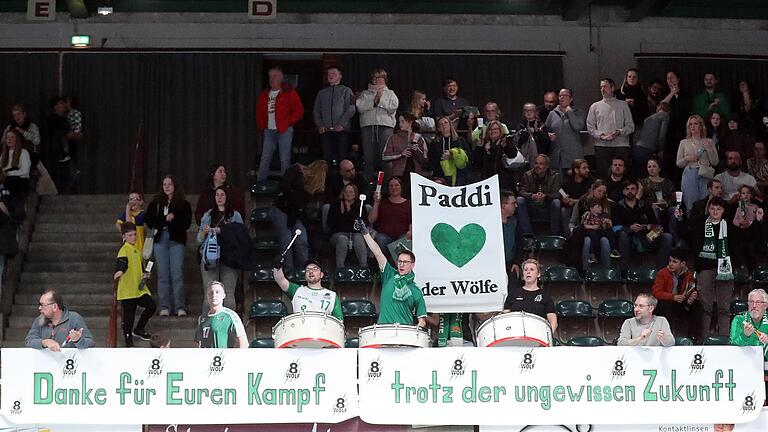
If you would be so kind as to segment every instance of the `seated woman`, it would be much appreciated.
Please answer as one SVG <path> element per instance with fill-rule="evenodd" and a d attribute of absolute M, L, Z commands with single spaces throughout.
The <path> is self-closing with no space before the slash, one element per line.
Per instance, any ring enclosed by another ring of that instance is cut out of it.
<path fill-rule="evenodd" d="M 358 188 L 355 184 L 351 183 L 344 186 L 341 199 L 334 203 L 330 204 L 327 221 L 330 233 L 330 242 L 335 251 L 335 262 L 337 268 L 345 266 L 347 256 L 349 252 L 353 251 L 357 259 L 357 264 L 362 267 L 367 265 L 367 248 L 361 233 L 355 231 L 353 227 L 355 219 L 359 217 L 367 219 L 369 214 L 363 204 L 362 209 L 362 215 L 360 216 L 361 203 L 358 197 L 359 193 Z"/>
<path fill-rule="evenodd" d="M 556 334 L 558 323 L 554 302 L 549 293 L 538 286 L 538 280 L 541 274 L 541 267 L 538 261 L 534 259 L 528 259 L 523 262 L 523 275 L 524 285 L 521 287 L 515 287 L 509 293 L 504 304 L 504 313 L 522 311 L 534 314 L 547 320 L 551 328 L 553 335 Z"/>
<path fill-rule="evenodd" d="M 649 176 L 640 180 L 641 187 L 638 198 L 651 205 L 656 217 L 662 224 L 666 230 L 676 236 L 675 218 L 673 214 L 676 205 L 675 198 L 675 188 L 672 181 L 660 175 L 661 166 L 661 160 L 656 156 L 651 156 L 646 165 Z"/>
<path fill-rule="evenodd" d="M 466 177 L 465 170 L 469 164 L 469 149 L 465 140 L 459 136 L 448 117 L 444 116 L 437 119 L 437 123 L 438 133 L 434 140 L 429 144 L 428 151 L 429 163 L 431 167 L 433 177 L 439 177 L 444 179 L 447 185 L 454 186 L 466 184 Z"/>
<path fill-rule="evenodd" d="M 374 193 L 374 205 L 368 217 L 368 221 L 373 226 L 376 233 L 374 237 L 375 240 L 386 256 L 388 253 L 387 245 L 393 241 L 401 238 L 410 232 L 411 218 L 411 206 L 410 201 L 403 197 L 401 193 L 403 186 L 402 180 L 397 177 L 393 177 L 389 180 L 388 187 L 388 191 L 389 195 L 383 200 L 380 193 Z"/>
<path fill-rule="evenodd" d="M 25 202 L 30 190 L 30 181 L 29 177 L 31 168 L 30 152 L 24 148 L 25 141 L 23 135 L 16 129 L 9 129 L 5 136 L 5 141 L 0 158 L 0 164 L 5 174 L 5 179 L 3 183 L 3 188 L 8 194 L 4 200 L 4 202 L 11 213 L 13 219 L 20 221 L 25 218 Z"/>
<path fill-rule="evenodd" d="M 739 189 L 739 197 L 733 218 L 734 233 L 732 235 L 734 241 L 729 243 L 735 264 L 747 268 L 748 272 L 751 274 L 755 267 L 758 256 L 758 251 L 760 244 L 764 242 L 764 229 L 765 225 L 762 221 L 758 221 L 756 217 L 757 213 L 760 208 L 759 204 L 754 199 L 754 191 L 749 185 L 742 185 Z"/>
<path fill-rule="evenodd" d="M 590 264 L 592 245 L 592 239 L 586 233 L 581 223 L 581 218 L 589 209 L 587 202 L 593 199 L 601 203 L 602 210 L 601 214 L 608 224 L 611 220 L 610 201 L 607 197 L 607 187 L 601 179 L 597 179 L 593 183 L 588 193 L 581 198 L 574 207 L 569 225 L 573 235 L 566 242 L 562 260 L 569 265 L 579 265 L 583 271 L 587 270 Z M 600 236 L 600 243 L 599 248 L 595 248 L 599 262 L 603 267 L 611 267 L 611 243 L 608 237 Z"/>
<path fill-rule="evenodd" d="M 205 241 L 208 236 L 220 234 L 222 225 L 233 223 L 243 224 L 242 216 L 238 211 L 233 209 L 233 205 L 230 201 L 227 192 L 228 188 L 222 185 L 217 187 L 214 191 L 214 205 L 202 215 L 196 239 L 200 242 L 200 249 L 201 259 L 200 268 L 204 290 L 205 292 L 211 281 L 220 281 L 223 285 L 226 296 L 224 300 L 224 306 L 234 310 L 236 306 L 235 293 L 239 271 L 228 266 L 219 259 L 217 263 L 209 263 L 205 258 Z M 209 307 L 206 294 L 203 298 L 202 314 L 208 313 Z"/>
<path fill-rule="evenodd" d="M 571 164 L 571 169 L 567 171 L 567 175 L 563 178 L 562 185 L 562 191 L 566 193 L 561 198 L 561 211 L 562 231 L 566 236 L 570 236 L 571 231 L 568 227 L 574 207 L 578 203 L 579 199 L 588 193 L 594 179 L 590 176 L 589 163 L 584 159 L 574 159 Z"/>

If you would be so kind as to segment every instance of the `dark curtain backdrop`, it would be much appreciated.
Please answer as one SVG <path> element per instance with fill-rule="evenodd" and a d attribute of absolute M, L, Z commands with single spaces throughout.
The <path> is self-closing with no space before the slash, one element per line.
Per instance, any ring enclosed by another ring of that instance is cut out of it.
<path fill-rule="evenodd" d="M 668 70 L 675 70 L 681 75 L 681 87 L 692 95 L 703 92 L 703 77 L 705 73 L 710 72 L 714 73 L 718 80 L 718 86 L 728 97 L 733 110 L 739 98 L 738 85 L 740 81 L 745 79 L 752 84 L 752 92 L 756 95 L 764 96 L 768 90 L 768 59 L 748 60 L 744 59 L 704 58 L 689 58 L 650 56 L 637 56 L 638 64 L 642 81 L 646 84 L 655 79 L 659 79 L 665 82 L 665 75 Z"/>
<path fill-rule="evenodd" d="M 45 130 L 45 119 L 47 115 L 49 99 L 56 94 L 58 53 L 0 53 L 0 124 L 3 129 L 10 123 L 10 108 L 16 103 L 20 102 L 25 104 L 31 120 L 39 126 L 43 135 Z"/>
<path fill-rule="evenodd" d="M 544 92 L 548 90 L 556 91 L 563 85 L 563 72 L 562 57 L 558 55 L 545 56 L 523 55 L 474 55 L 458 54 L 454 55 L 368 54 L 348 54 L 343 56 L 341 63 L 344 69 L 344 82 L 356 91 L 367 88 L 370 72 L 377 68 L 385 68 L 389 77 L 389 87 L 395 91 L 400 101 L 400 110 L 408 110 L 412 90 L 416 89 L 425 91 L 429 100 L 436 100 L 442 93 L 442 82 L 445 77 L 455 77 L 459 84 L 459 94 L 481 109 L 484 103 L 494 99 L 499 105 L 503 114 L 502 119 L 511 127 L 515 127 L 522 117 L 522 104 L 529 101 L 541 105 Z"/>
<path fill-rule="evenodd" d="M 223 162 L 227 167 L 230 182 L 244 189 L 246 172 L 252 168 L 256 144 L 255 121 L 255 98 L 261 86 L 261 55 L 253 53 L 65 53 L 63 60 L 63 91 L 75 96 L 84 117 L 84 141 L 80 146 L 81 193 L 109 193 L 128 192 L 133 152 L 138 136 L 139 125 L 142 124 L 145 150 L 144 189 L 151 194 L 159 190 L 160 180 L 167 173 L 176 174 L 186 194 L 197 194 L 201 189 L 210 165 L 215 162 Z"/>

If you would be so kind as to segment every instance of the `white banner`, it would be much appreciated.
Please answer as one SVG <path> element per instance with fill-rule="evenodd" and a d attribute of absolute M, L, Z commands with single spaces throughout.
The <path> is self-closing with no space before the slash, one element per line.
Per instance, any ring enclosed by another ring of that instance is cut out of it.
<path fill-rule="evenodd" d="M 525 431 L 538 432 L 561 432 L 565 431 L 578 432 L 693 432 L 759 432 L 768 431 L 768 408 L 763 408 L 758 418 L 752 422 L 737 424 L 700 424 L 696 423 L 686 424 L 659 424 L 637 425 L 576 425 L 572 424 L 552 426 L 479 426 L 479 432 L 521 432 Z"/>
<path fill-rule="evenodd" d="M 619 424 L 742 423 L 756 420 L 765 397 L 761 351 L 759 347 L 688 346 L 671 348 L 603 347 L 512 348 L 372 349 L 359 349 L 359 380 L 360 418 L 367 423 L 393 424 L 498 425 Z"/>
<path fill-rule="evenodd" d="M 134 424 L 138 423 L 167 424 L 182 422 L 190 424 L 233 423 L 308 423 L 317 422 L 336 423 L 357 415 L 356 366 L 356 351 L 347 349 L 331 350 L 293 349 L 289 350 L 187 349 L 91 349 L 85 350 L 67 349 L 57 353 L 42 350 L 20 349 L 2 349 L 2 413 L 10 422 L 18 423 L 103 424 Z"/>
<path fill-rule="evenodd" d="M 416 284 L 422 288 L 428 312 L 440 313 L 457 312 L 484 312 L 501 310 L 507 293 L 507 280 L 501 223 L 499 185 L 497 176 L 477 183 L 460 187 L 443 186 L 412 172 L 411 177 L 411 192 L 413 247 L 417 259 L 414 270 Z"/>

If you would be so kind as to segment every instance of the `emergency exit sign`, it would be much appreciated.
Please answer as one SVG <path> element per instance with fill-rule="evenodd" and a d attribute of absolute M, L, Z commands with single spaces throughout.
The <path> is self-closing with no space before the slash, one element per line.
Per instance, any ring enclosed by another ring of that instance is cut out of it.
<path fill-rule="evenodd" d="M 54 21 L 56 16 L 56 0 L 28 0 L 27 16 L 27 20 L 34 21 Z"/>
<path fill-rule="evenodd" d="M 248 0 L 249 4 L 248 9 L 249 18 L 254 19 L 274 19 L 276 16 L 276 4 L 277 0 Z"/>

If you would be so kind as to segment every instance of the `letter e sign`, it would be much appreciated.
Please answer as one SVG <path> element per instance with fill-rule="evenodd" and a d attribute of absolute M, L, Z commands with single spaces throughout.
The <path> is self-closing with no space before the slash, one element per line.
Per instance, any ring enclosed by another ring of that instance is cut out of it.
<path fill-rule="evenodd" d="M 54 21 L 56 16 L 56 0 L 28 0 L 27 16 L 27 20 L 32 21 Z"/>
<path fill-rule="evenodd" d="M 249 0 L 249 5 L 248 10 L 249 18 L 254 19 L 274 19 L 276 16 L 276 4 L 277 0 Z"/>

